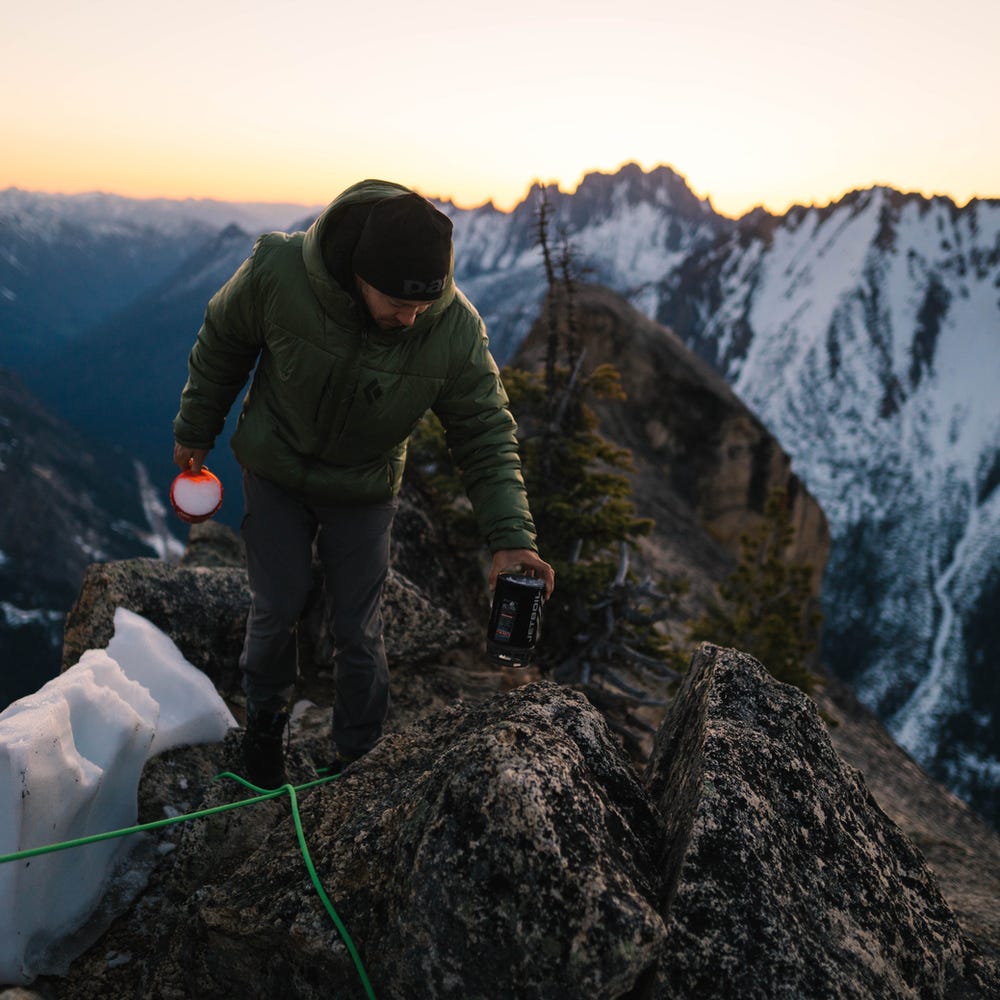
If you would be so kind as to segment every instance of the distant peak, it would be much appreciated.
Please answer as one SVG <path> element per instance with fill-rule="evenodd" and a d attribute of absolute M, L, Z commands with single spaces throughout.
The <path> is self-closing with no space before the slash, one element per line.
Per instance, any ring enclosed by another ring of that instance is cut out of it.
<path fill-rule="evenodd" d="M 231 222 L 223 228 L 219 234 L 219 241 L 223 240 L 228 241 L 237 238 L 244 239 L 248 238 L 250 234 L 236 222 Z"/>

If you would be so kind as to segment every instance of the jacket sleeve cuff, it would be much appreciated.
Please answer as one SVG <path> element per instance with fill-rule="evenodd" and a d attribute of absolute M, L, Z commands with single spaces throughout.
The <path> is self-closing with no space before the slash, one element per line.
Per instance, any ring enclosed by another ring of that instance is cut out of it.
<path fill-rule="evenodd" d="M 490 553 L 494 553 L 501 550 L 518 549 L 526 549 L 536 552 L 538 551 L 535 535 L 530 532 L 522 530 L 518 531 L 499 532 L 491 535 L 488 541 Z"/>

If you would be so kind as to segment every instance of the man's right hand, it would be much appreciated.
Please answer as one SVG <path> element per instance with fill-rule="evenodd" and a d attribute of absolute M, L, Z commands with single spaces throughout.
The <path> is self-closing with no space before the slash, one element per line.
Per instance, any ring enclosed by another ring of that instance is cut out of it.
<path fill-rule="evenodd" d="M 174 453 L 174 463 L 183 470 L 189 469 L 196 474 L 201 472 L 202 467 L 209 450 L 204 449 L 189 448 L 175 442 Z"/>

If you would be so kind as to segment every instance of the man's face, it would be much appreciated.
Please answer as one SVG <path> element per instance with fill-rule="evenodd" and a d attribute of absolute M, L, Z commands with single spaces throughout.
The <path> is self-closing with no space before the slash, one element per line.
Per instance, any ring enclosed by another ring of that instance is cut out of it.
<path fill-rule="evenodd" d="M 357 281 L 359 290 L 368 309 L 377 326 L 384 331 L 402 331 L 413 325 L 419 315 L 427 311 L 435 303 L 425 301 L 400 299 L 385 295 L 359 277 Z"/>

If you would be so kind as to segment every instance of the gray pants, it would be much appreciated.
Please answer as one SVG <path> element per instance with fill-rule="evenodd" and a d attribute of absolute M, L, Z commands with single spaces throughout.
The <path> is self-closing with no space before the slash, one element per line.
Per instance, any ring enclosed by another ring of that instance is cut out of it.
<path fill-rule="evenodd" d="M 338 751 L 353 757 L 368 751 L 380 736 L 389 707 L 389 680 L 383 639 L 382 592 L 388 569 L 390 529 L 397 506 L 396 501 L 370 506 L 306 506 L 270 481 L 244 470 L 243 483 L 246 510 L 242 527 L 252 599 L 240 663 L 247 700 L 265 706 L 289 700 L 297 674 L 293 631 L 311 591 L 313 541 L 323 568 L 335 646 L 335 685 L 333 736 Z"/>

